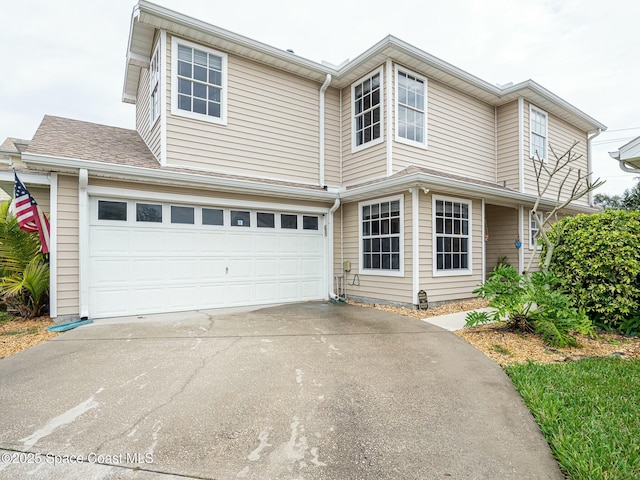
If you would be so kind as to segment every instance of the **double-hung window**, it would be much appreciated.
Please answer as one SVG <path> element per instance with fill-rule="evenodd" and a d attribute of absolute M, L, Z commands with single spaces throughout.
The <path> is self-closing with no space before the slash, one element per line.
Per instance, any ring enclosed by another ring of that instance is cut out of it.
<path fill-rule="evenodd" d="M 217 123 L 226 123 L 227 69 L 227 55 L 195 44 L 174 38 L 172 42 L 172 113 Z"/>
<path fill-rule="evenodd" d="M 396 138 L 401 141 L 423 147 L 426 146 L 426 79 L 410 73 L 396 68 Z"/>
<path fill-rule="evenodd" d="M 158 118 L 160 113 L 160 45 L 158 45 L 155 50 L 151 59 L 149 72 L 150 80 L 150 117 L 151 125 L 153 125 Z"/>
<path fill-rule="evenodd" d="M 547 159 L 548 116 L 547 118 L 547 113 L 531 106 L 530 111 L 530 157 L 543 160 Z"/>
<path fill-rule="evenodd" d="M 471 202 L 465 200 L 434 196 L 433 202 L 434 234 L 434 274 L 464 274 L 471 273 Z"/>
<path fill-rule="evenodd" d="M 530 212 L 530 236 L 529 234 L 530 242 L 530 248 L 541 248 L 541 246 L 536 244 L 539 237 L 539 231 L 538 224 L 535 219 L 533 213 Z M 538 211 L 537 216 L 539 221 L 542 222 L 544 218 L 544 214 Z"/>
<path fill-rule="evenodd" d="M 352 87 L 353 109 L 353 145 L 354 149 L 362 148 L 382 141 L 382 71 L 380 69 L 356 83 Z"/>
<path fill-rule="evenodd" d="M 402 239 L 402 214 L 403 204 L 402 197 L 394 197 L 368 202 L 359 202 L 361 254 L 361 273 L 387 274 L 402 274 L 403 270 Z"/>

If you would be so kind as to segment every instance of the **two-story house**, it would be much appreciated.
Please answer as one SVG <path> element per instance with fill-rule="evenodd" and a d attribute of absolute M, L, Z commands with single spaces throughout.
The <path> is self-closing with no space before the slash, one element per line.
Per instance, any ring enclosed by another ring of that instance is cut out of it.
<path fill-rule="evenodd" d="M 537 195 L 531 156 L 536 151 L 548 159 L 550 145 L 562 152 L 577 140 L 583 171 L 590 170 L 590 138 L 606 127 L 533 81 L 502 87 L 494 86 L 390 35 L 341 66 L 317 63 L 142 0 L 132 14 L 122 100 L 135 106 L 136 131 L 46 115 L 19 161 L 28 187 L 44 189 L 51 220 L 51 316 L 99 317 L 327 299 L 345 291 L 350 298 L 379 303 L 418 304 L 418 291 L 425 290 L 431 303 L 468 298 L 502 256 L 520 270 L 536 251 L 532 238 L 536 231 L 528 213 Z M 568 207 L 566 214 L 592 211 L 587 197 Z"/>

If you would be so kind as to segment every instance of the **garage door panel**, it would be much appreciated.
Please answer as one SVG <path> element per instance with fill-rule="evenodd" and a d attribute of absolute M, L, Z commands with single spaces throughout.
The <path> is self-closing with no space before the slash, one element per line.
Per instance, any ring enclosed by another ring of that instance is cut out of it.
<path fill-rule="evenodd" d="M 98 287 L 124 285 L 128 284 L 130 280 L 129 263 L 129 259 L 102 259 L 95 261 L 89 271 L 90 283 Z"/>
<path fill-rule="evenodd" d="M 113 289 L 115 288 L 103 289 L 95 288 L 90 291 L 89 299 L 92 310 L 92 316 L 98 317 L 108 315 L 118 316 L 119 315 L 130 315 L 130 303 L 129 301 L 130 289 Z"/>
<path fill-rule="evenodd" d="M 279 273 L 281 277 L 294 276 L 299 276 L 299 260 L 296 258 L 284 258 L 280 257 L 278 261 Z"/>
<path fill-rule="evenodd" d="M 267 303 L 273 301 L 277 294 L 277 284 L 274 282 L 267 283 L 257 283 L 255 286 L 255 301 L 258 303 Z"/>
<path fill-rule="evenodd" d="M 322 255 L 322 247 L 323 249 L 322 241 L 322 237 L 316 236 L 303 236 L 301 240 L 300 252 L 304 254 L 311 254 Z"/>
<path fill-rule="evenodd" d="M 284 282 L 280 282 L 279 287 L 279 293 L 280 301 L 286 302 L 289 301 L 295 301 L 300 298 L 299 285 L 300 282 L 296 280 L 296 281 Z"/>
<path fill-rule="evenodd" d="M 126 254 L 129 254 L 130 249 L 129 238 L 129 232 L 124 229 L 110 229 L 105 227 L 98 230 L 95 238 L 89 245 L 90 255 Z"/>
<path fill-rule="evenodd" d="M 197 233 L 199 245 L 199 249 L 202 254 L 215 254 L 226 253 L 226 245 L 228 241 L 227 235 L 223 232 L 205 232 L 201 231 Z"/>
<path fill-rule="evenodd" d="M 261 254 L 272 254 L 277 251 L 279 236 L 272 234 L 262 234 L 256 241 L 255 249 L 256 253 Z"/>
<path fill-rule="evenodd" d="M 227 276 L 226 270 L 229 262 L 224 259 L 199 259 L 200 275 L 201 281 L 224 280 Z"/>
<path fill-rule="evenodd" d="M 295 236 L 291 235 L 292 236 L 281 236 L 279 239 L 279 252 L 286 254 L 297 254 L 299 250 L 300 239 Z"/>
<path fill-rule="evenodd" d="M 164 284 L 167 268 L 165 258 L 139 258 L 131 260 L 131 279 L 134 285 L 157 284 L 157 283 Z"/>
<path fill-rule="evenodd" d="M 200 271 L 198 258 L 182 257 L 178 257 L 176 258 L 169 258 L 166 262 L 167 272 L 171 272 L 167 280 L 171 282 L 187 282 L 192 283 L 200 280 L 199 270 Z"/>
<path fill-rule="evenodd" d="M 165 232 L 158 229 L 145 229 L 143 230 L 132 230 L 130 233 L 130 254 L 137 255 L 155 255 L 165 253 Z"/>
<path fill-rule="evenodd" d="M 270 258 L 259 258 L 255 260 L 255 277 L 259 279 L 269 278 L 273 278 L 277 274 L 278 270 L 278 263 L 276 259 Z"/>
<path fill-rule="evenodd" d="M 246 283 L 242 283 L 230 284 L 228 287 L 228 293 L 229 305 L 235 306 L 242 305 L 247 305 L 255 303 L 254 284 L 248 282 Z"/>
<path fill-rule="evenodd" d="M 167 249 L 177 254 L 192 255 L 198 255 L 198 237 L 192 233 L 194 232 L 178 231 L 173 230 L 166 233 Z"/>
<path fill-rule="evenodd" d="M 227 250 L 230 255 L 239 254 L 252 254 L 254 249 L 254 240 L 251 234 L 256 234 L 253 232 L 249 232 L 248 231 L 249 235 L 245 234 L 233 234 L 229 235 L 229 241 L 227 245 Z"/>
<path fill-rule="evenodd" d="M 172 297 L 171 302 L 175 307 L 175 308 L 188 310 L 194 308 L 194 305 L 199 305 L 199 300 L 200 296 L 199 287 L 195 286 L 184 286 L 180 287 L 176 286 L 172 286 L 170 293 Z"/>
<path fill-rule="evenodd" d="M 301 282 L 301 294 L 303 299 L 306 300 L 317 299 L 317 292 L 321 290 L 322 286 L 322 280 L 323 279 L 319 278 L 315 280 L 309 280 Z"/>
<path fill-rule="evenodd" d="M 227 304 L 227 286 L 223 284 L 209 284 L 200 286 L 200 304 L 205 308 L 209 307 L 224 306 Z"/>
<path fill-rule="evenodd" d="M 322 260 L 319 258 L 303 258 L 300 260 L 301 268 L 301 272 L 302 276 L 313 275 L 321 275 L 322 271 Z"/>
<path fill-rule="evenodd" d="M 161 286 L 158 286 L 154 288 L 135 288 L 131 290 L 132 301 L 134 308 L 137 313 L 152 313 L 164 311 L 169 303 L 168 298 L 169 293 L 165 287 Z"/>
<path fill-rule="evenodd" d="M 253 276 L 253 266 L 254 260 L 249 258 L 245 259 L 229 259 L 228 264 L 228 273 L 227 277 L 231 280 L 238 280 L 243 279 L 250 280 Z"/>

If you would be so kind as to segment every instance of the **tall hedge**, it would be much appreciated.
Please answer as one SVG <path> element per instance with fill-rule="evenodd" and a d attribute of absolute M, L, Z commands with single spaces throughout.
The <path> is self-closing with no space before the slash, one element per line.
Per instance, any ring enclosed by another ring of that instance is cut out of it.
<path fill-rule="evenodd" d="M 640 316 L 640 212 L 636 211 L 607 210 L 601 213 L 587 215 L 581 214 L 574 217 L 567 217 L 553 226 L 549 232 L 553 239 L 560 233 L 560 241 L 554 252 L 550 269 L 560 280 L 566 292 L 572 296 L 576 305 L 584 309 L 594 323 L 618 329 L 635 316 Z"/>

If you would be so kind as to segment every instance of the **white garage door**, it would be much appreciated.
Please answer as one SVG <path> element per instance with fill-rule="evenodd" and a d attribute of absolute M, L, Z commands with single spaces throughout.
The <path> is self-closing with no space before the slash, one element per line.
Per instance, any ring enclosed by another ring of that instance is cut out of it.
<path fill-rule="evenodd" d="M 92 318 L 222 307 L 314 300 L 325 298 L 323 215 L 319 214 L 202 206 L 92 198 L 89 238 L 89 313 Z"/>

